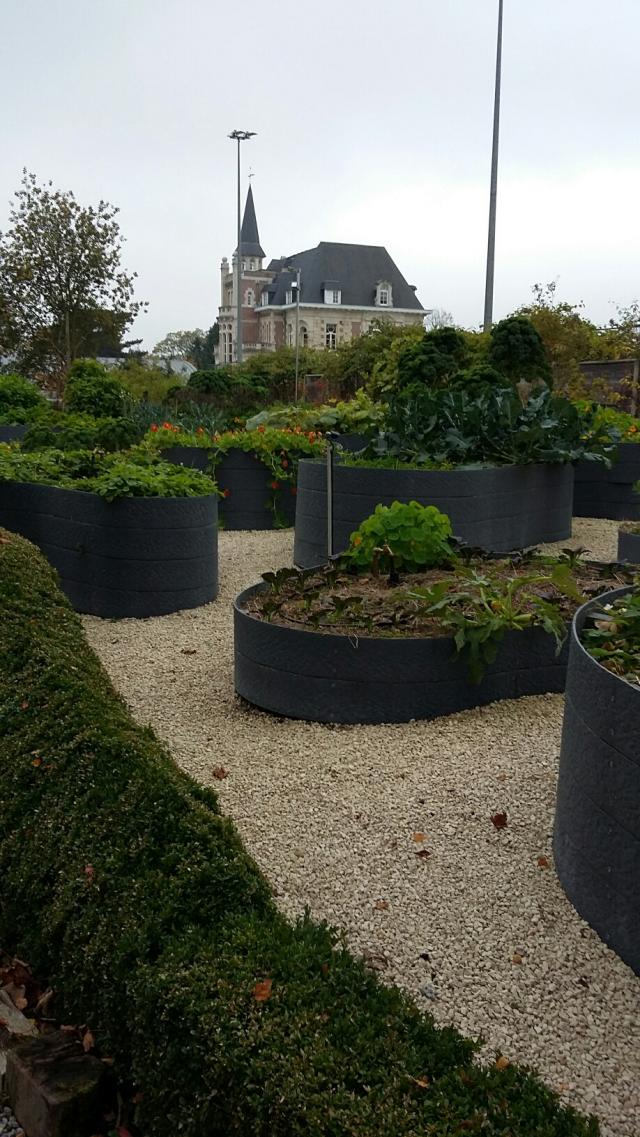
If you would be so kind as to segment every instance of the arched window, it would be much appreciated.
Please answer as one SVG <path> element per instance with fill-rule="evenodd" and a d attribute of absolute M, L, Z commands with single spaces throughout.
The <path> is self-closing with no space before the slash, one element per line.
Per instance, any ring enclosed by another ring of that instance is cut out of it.
<path fill-rule="evenodd" d="M 392 306 L 392 291 L 390 283 L 387 281 L 379 281 L 376 288 L 376 306 L 388 307 Z"/>
<path fill-rule="evenodd" d="M 245 306 L 250 307 L 255 307 L 255 294 L 253 289 L 247 289 L 245 293 Z"/>
<path fill-rule="evenodd" d="M 293 346 L 293 327 L 291 323 L 287 323 L 287 342 L 288 346 Z"/>
<path fill-rule="evenodd" d="M 302 346 L 307 347 L 308 345 L 308 339 L 309 339 L 307 326 L 301 323 L 299 330 L 299 342 Z"/>

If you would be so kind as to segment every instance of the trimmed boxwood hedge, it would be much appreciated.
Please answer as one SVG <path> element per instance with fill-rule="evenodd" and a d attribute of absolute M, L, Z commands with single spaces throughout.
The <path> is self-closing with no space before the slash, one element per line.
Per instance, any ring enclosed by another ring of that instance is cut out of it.
<path fill-rule="evenodd" d="M 57 989 L 56 1011 L 67 1021 L 90 1022 L 101 1047 L 143 1091 L 139 1120 L 144 1133 L 159 1137 L 337 1137 L 488 1137 L 596 1137 L 599 1126 L 567 1109 L 535 1077 L 516 1067 L 481 1069 L 473 1063 L 474 1045 L 451 1029 L 439 1029 L 396 989 L 380 986 L 325 927 L 306 918 L 291 926 L 276 909 L 265 881 L 243 848 L 231 823 L 220 815 L 215 794 L 182 775 L 151 731 L 135 724 L 85 640 L 79 620 L 58 588 L 53 571 L 39 552 L 19 536 L 0 531 L 0 931 L 4 946 L 27 958 Z M 256 999 L 256 983 L 273 980 L 270 999 Z"/>

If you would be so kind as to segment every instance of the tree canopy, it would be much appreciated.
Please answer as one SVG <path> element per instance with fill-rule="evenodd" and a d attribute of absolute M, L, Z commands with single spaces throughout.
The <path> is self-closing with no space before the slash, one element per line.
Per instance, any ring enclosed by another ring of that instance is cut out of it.
<path fill-rule="evenodd" d="M 95 206 L 79 205 L 72 191 L 55 190 L 51 182 L 38 184 L 35 174 L 25 171 L 10 214 L 9 230 L 0 234 L 0 353 L 13 355 L 19 368 L 27 373 L 43 372 L 58 375 L 66 372 L 75 358 L 120 346 L 123 335 L 146 305 L 134 299 L 134 276 L 120 267 L 123 241 L 116 217 L 119 209 L 102 200 Z"/>

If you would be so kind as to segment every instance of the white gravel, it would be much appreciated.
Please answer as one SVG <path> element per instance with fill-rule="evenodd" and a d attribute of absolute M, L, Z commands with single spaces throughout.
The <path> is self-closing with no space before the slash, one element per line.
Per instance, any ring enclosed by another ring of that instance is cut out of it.
<path fill-rule="evenodd" d="M 150 723 L 168 743 L 181 766 L 219 792 L 223 809 L 234 818 L 246 845 L 272 882 L 282 911 L 294 917 L 308 904 L 314 914 L 344 928 L 354 950 L 366 955 L 383 980 L 403 985 L 440 1023 L 454 1023 L 464 1034 L 485 1037 L 488 1060 L 497 1052 L 533 1066 L 568 1101 L 601 1117 L 605 1137 L 637 1137 L 640 1132 L 640 981 L 576 914 L 559 886 L 552 864 L 551 839 L 563 699 L 552 695 L 510 701 L 432 722 L 395 726 L 335 727 L 278 719 L 241 704 L 233 692 L 232 596 L 266 571 L 291 561 L 291 533 L 222 533 L 220 537 L 221 596 L 207 607 L 162 618 L 113 622 L 85 617 L 86 634 L 140 722 Z M 617 523 L 577 520 L 573 540 L 603 559 L 614 558 Z M 506 811 L 508 826 L 498 832 L 490 817 Z"/>

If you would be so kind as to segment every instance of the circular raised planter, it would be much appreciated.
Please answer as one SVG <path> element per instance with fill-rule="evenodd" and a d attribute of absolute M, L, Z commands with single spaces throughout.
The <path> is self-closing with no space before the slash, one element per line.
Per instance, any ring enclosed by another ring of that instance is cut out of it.
<path fill-rule="evenodd" d="M 273 475 L 256 455 L 237 449 L 232 449 L 224 455 L 215 467 L 215 477 L 222 495 L 219 506 L 220 518 L 227 530 L 270 530 L 277 526 L 273 507 L 274 495 L 280 524 L 284 527 L 294 526 L 296 497 L 290 483 L 283 483 L 279 489 L 274 491 L 271 485 L 274 479 Z"/>
<path fill-rule="evenodd" d="M 618 447 L 617 458 L 609 470 L 600 462 L 582 460 L 576 464 L 575 472 L 574 516 L 605 518 L 616 520 L 640 520 L 640 495 L 633 492 L 633 485 L 640 480 L 640 443 L 623 443 Z"/>
<path fill-rule="evenodd" d="M 214 494 L 203 497 L 173 498 L 144 497 L 123 499 L 110 503 L 92 493 L 33 484 L 0 482 L 0 524 L 36 543 L 59 574 L 61 586 L 77 611 L 104 617 L 144 617 L 168 614 L 178 610 L 196 607 L 215 599 L 217 592 L 217 498 Z"/>
<path fill-rule="evenodd" d="M 333 550 L 335 554 L 347 548 L 351 534 L 374 510 L 377 504 L 390 505 L 395 501 L 408 502 L 414 500 L 426 505 L 433 505 L 449 516 L 455 536 L 476 547 L 495 552 L 504 552 L 570 537 L 574 475 L 572 466 L 543 465 L 468 468 L 449 471 L 431 471 L 342 466 L 338 461 L 334 467 L 333 519 Z M 326 466 L 322 463 L 304 460 L 299 463 L 294 560 L 301 567 L 313 567 L 327 561 L 327 540 Z"/>
<path fill-rule="evenodd" d="M 640 973 L 640 690 L 606 670 L 586 651 L 580 641 L 580 633 L 590 613 L 630 589 L 618 589 L 584 605 L 575 615 L 571 631 L 554 836 L 554 853 L 558 875 L 565 892 L 577 911 L 635 972 Z"/>
<path fill-rule="evenodd" d="M 620 530 L 618 534 L 618 561 L 623 562 L 628 562 L 634 564 L 640 564 L 640 533 L 633 533 Z"/>
<path fill-rule="evenodd" d="M 540 628 L 506 632 L 494 663 L 489 665 L 480 684 L 470 683 L 465 664 L 455 658 L 453 638 L 382 638 L 322 633 L 271 623 L 254 616 L 244 605 L 265 585 L 259 584 L 239 594 L 234 605 L 235 657 L 235 692 L 263 710 L 298 719 L 335 723 L 386 723 L 435 718 L 499 700 L 564 690 L 566 666 L 566 644 L 558 655 L 554 639 Z"/>
<path fill-rule="evenodd" d="M 214 474 L 222 496 L 219 502 L 219 519 L 226 530 L 268 530 L 276 528 L 276 519 L 281 527 L 292 527 L 295 519 L 296 500 L 290 483 L 284 483 L 277 491 L 272 488 L 273 475 L 255 454 L 236 449 L 232 449 L 216 462 Z M 206 470 L 210 463 L 211 451 L 199 447 L 177 446 L 162 450 L 162 456 L 165 460 L 181 465 Z M 273 509 L 274 495 L 278 514 L 277 519 Z"/>
<path fill-rule="evenodd" d="M 17 441 L 21 441 L 24 437 L 28 429 L 28 425 L 4 425 L 0 424 L 0 443 L 7 443 Z"/>

